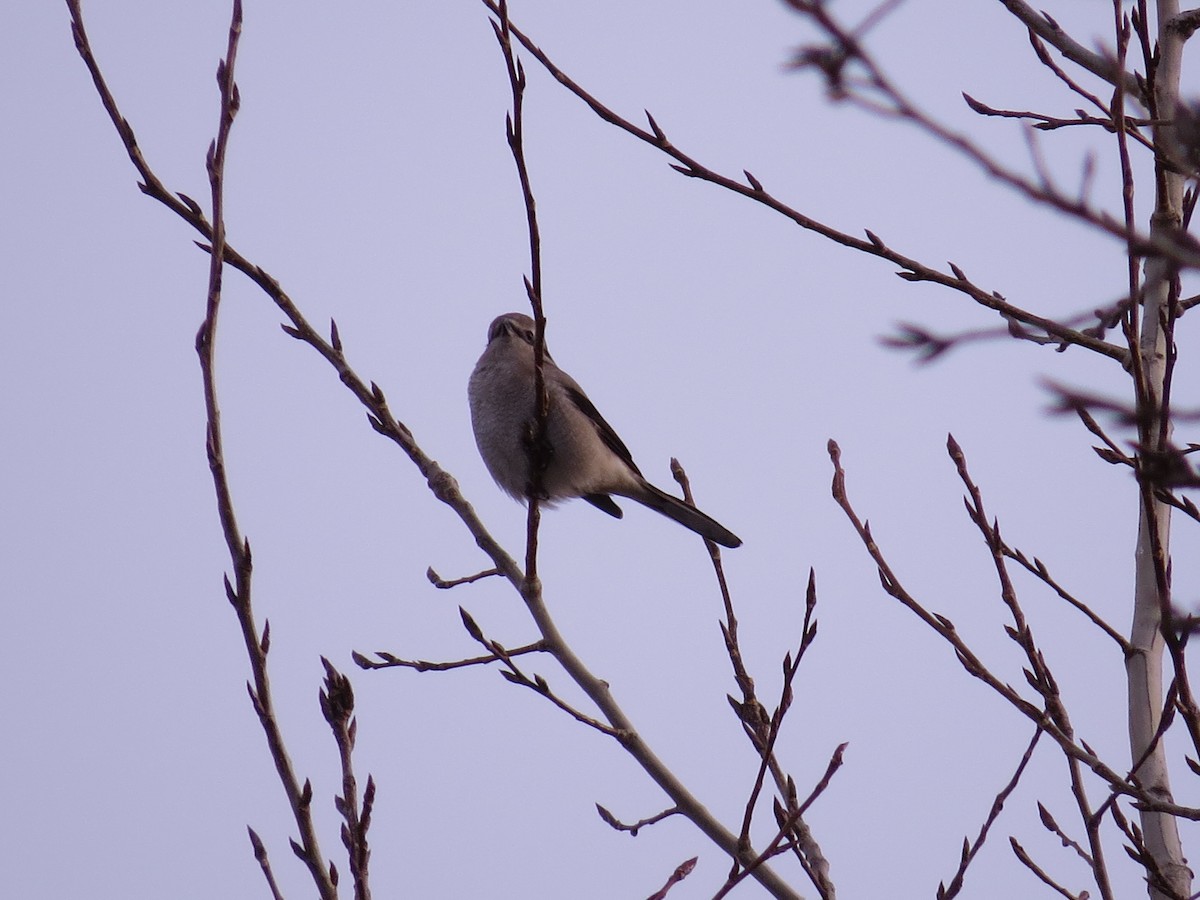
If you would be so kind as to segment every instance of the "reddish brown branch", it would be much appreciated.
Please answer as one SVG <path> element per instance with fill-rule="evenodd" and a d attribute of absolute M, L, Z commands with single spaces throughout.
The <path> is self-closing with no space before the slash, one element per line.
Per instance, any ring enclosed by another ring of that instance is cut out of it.
<path fill-rule="evenodd" d="M 216 140 L 209 147 L 206 164 L 211 188 L 212 216 L 210 263 L 206 313 L 196 340 L 205 394 L 208 460 L 217 498 L 218 514 L 234 569 L 234 585 L 225 580 L 227 593 L 238 616 L 253 675 L 251 697 L 300 833 L 300 842 L 291 842 L 299 858 L 305 863 L 320 897 L 333 900 L 337 892 L 321 852 L 311 813 L 311 790 L 307 781 L 301 786 L 295 774 L 276 719 L 266 663 L 269 644 L 265 633 L 259 639 L 251 605 L 252 563 L 249 543 L 238 527 L 226 468 L 216 386 L 215 351 L 226 249 L 224 217 L 223 176 L 230 131 L 240 103 L 234 74 L 242 21 L 241 0 L 234 0 L 226 55 L 218 66 L 217 77 L 220 93 L 220 114 Z M 77 45 L 88 46 L 76 2 L 72 7 Z M 131 154 L 136 166 L 140 154 Z"/>
<path fill-rule="evenodd" d="M 792 698 L 792 684 L 806 650 L 815 638 L 817 630 L 813 617 L 816 604 L 815 573 L 810 569 L 806 597 L 805 614 L 801 630 L 801 641 L 794 658 L 790 654 L 784 659 L 782 695 L 774 714 L 769 714 L 757 697 L 755 683 L 744 663 L 738 635 L 738 623 L 719 548 L 714 542 L 705 541 L 721 593 L 726 617 L 720 628 L 741 697 L 740 702 L 729 695 L 728 700 L 760 758 L 760 765 L 744 811 L 738 845 L 748 849 L 751 823 L 767 772 L 771 773 L 780 795 L 787 798 L 789 810 L 795 808 L 794 781 L 785 772 L 774 751 L 775 742 Z M 823 898 L 835 896 L 836 891 L 829 874 L 829 864 L 818 843 L 805 822 L 798 818 L 794 822 L 793 839 L 789 845 Z M 677 459 L 671 458 L 671 472 L 689 504 L 696 505 L 687 473 Z M 743 863 L 735 858 L 731 875 L 736 874 Z"/>
<path fill-rule="evenodd" d="M 534 194 L 525 154 L 523 109 L 526 80 L 523 66 L 513 49 L 506 0 L 499 0 L 496 19 L 490 21 L 503 55 L 511 93 L 512 109 L 506 120 L 506 139 L 516 167 L 524 204 L 530 256 L 530 275 L 524 281 L 534 320 L 534 416 L 529 442 L 529 473 L 526 556 L 525 560 L 526 582 L 521 595 L 540 592 L 537 568 L 537 557 L 540 520 L 540 504 L 543 497 L 542 478 L 551 456 L 546 433 L 549 404 L 544 375 L 545 349 L 545 319 L 542 301 L 541 241 Z"/>
<path fill-rule="evenodd" d="M 254 829 L 248 826 L 247 830 L 255 858 L 259 864 L 272 896 L 273 900 L 284 900 L 279 888 L 270 864 L 268 853 L 261 839 Z"/>
<path fill-rule="evenodd" d="M 900 267 L 899 275 L 907 280 L 936 283 L 968 295 L 977 303 L 1028 326 L 1045 331 L 1066 343 L 1077 345 L 1120 361 L 1125 357 L 1123 349 L 1013 305 L 997 292 L 984 290 L 959 273 L 939 271 L 888 247 L 880 238 L 868 231 L 866 240 L 848 234 L 800 212 L 775 197 L 749 172 L 743 172 L 745 183 L 717 173 L 674 145 L 651 115 L 647 113 L 649 130 L 639 127 L 607 107 L 573 80 L 516 26 L 509 23 L 510 34 L 561 84 L 584 103 L 601 119 L 659 150 L 675 161 L 671 166 L 682 174 L 708 182 L 770 208 L 805 229 L 846 247 L 884 259 Z M 1117 227 L 1105 217 L 1091 212 L 1074 200 L 1048 195 L 1047 203 L 1052 199 L 1108 231 Z M 499 15 L 499 0 L 480 0 L 495 14 Z M 1124 239 L 1125 233 L 1118 228 L 1120 238 Z"/>
<path fill-rule="evenodd" d="M 1147 808 L 1192 820 L 1200 819 L 1200 809 L 1182 806 L 1151 795 L 1115 771 L 1086 746 L 1076 743 L 1072 736 L 1064 731 L 1054 716 L 1025 699 L 1011 686 L 993 673 L 959 635 L 953 623 L 946 617 L 928 610 L 906 590 L 873 537 L 869 525 L 859 518 L 848 498 L 840 448 L 831 439 L 829 450 L 834 469 L 832 490 L 834 498 L 847 517 L 877 569 L 884 591 L 908 609 L 937 634 L 950 646 L 963 669 L 986 685 L 1016 711 L 1023 715 L 1055 741 L 1064 753 L 1090 769 L 1105 782 L 1109 789 L 1119 794 L 1128 795 Z"/>
<path fill-rule="evenodd" d="M 967 871 L 986 841 L 991 828 L 997 820 L 1007 800 L 1018 785 L 1042 734 L 1042 729 L 1037 727 L 1011 778 L 996 796 L 974 841 L 969 843 L 964 837 L 963 847 L 958 868 L 947 886 L 944 882 L 939 884 L 937 892 L 937 900 L 952 900 L 962 889 Z"/>
<path fill-rule="evenodd" d="M 1068 900 L 1087 900 L 1088 895 L 1085 891 L 1077 894 L 1071 892 L 1061 885 L 1032 860 L 1028 853 L 1015 838 L 1010 837 L 1010 846 L 1020 862 L 1026 866 L 1038 879 Z"/>
<path fill-rule="evenodd" d="M 437 662 L 403 659 L 384 651 L 375 651 L 376 660 L 372 660 L 357 651 L 352 653 L 353 661 L 363 669 L 410 668 L 419 672 L 436 671 L 443 671 L 489 664 L 502 661 L 508 658 L 536 652 L 547 652 L 543 641 L 539 641 L 513 649 L 501 648 L 501 652 L 496 652 L 481 656 L 452 661 Z"/>
<path fill-rule="evenodd" d="M 679 865 L 665 883 L 663 887 L 649 897 L 648 900 L 664 900 L 668 893 L 675 885 L 679 883 L 693 871 L 698 860 L 698 857 L 692 857 Z"/>
<path fill-rule="evenodd" d="M 679 815 L 681 811 L 676 807 L 671 807 L 653 816 L 645 818 L 631 824 L 624 823 L 618 819 L 605 807 L 597 803 L 596 809 L 603 821 L 615 830 L 629 833 L 632 837 L 636 837 L 641 829 L 675 815 Z"/>
<path fill-rule="evenodd" d="M 375 782 L 369 774 L 361 805 L 358 800 L 357 780 L 353 770 L 352 755 L 357 735 L 357 720 L 354 716 L 354 698 L 352 686 L 348 678 L 337 670 L 325 657 L 321 659 L 326 672 L 325 686 L 320 693 L 320 703 L 323 715 L 330 726 L 338 748 L 342 775 L 342 794 L 335 798 L 335 805 L 344 822 L 341 832 L 343 843 L 347 851 L 354 888 L 354 900 L 370 900 L 371 895 L 368 878 L 370 851 L 367 840 L 375 794 Z"/>

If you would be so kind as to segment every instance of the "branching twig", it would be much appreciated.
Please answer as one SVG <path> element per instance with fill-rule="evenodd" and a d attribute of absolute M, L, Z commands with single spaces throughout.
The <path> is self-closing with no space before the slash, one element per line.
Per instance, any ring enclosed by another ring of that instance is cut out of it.
<path fill-rule="evenodd" d="M 504 666 L 499 673 L 509 682 L 530 689 L 546 698 L 553 704 L 576 720 L 608 736 L 619 739 L 623 737 L 617 730 L 580 710 L 555 693 L 545 678 L 539 674 L 531 676 L 525 674 L 513 660 L 512 655 L 498 642 L 487 638 L 478 624 L 468 612 L 460 607 L 459 611 L 464 625 L 471 637 L 495 655 Z M 547 652 L 555 656 L 554 651 L 547 648 Z"/>
<path fill-rule="evenodd" d="M 1043 803 L 1037 802 L 1039 817 L 1044 827 L 1058 838 L 1062 846 L 1072 849 L 1090 868 L 1093 864 L 1093 860 L 1089 853 L 1073 839 L 1069 837 Z"/>
<path fill-rule="evenodd" d="M 968 493 L 964 501 L 969 517 L 983 537 L 992 556 L 1003 602 L 1008 609 L 1013 622 L 1012 627 L 1006 627 L 1007 634 L 1024 652 L 1029 667 L 1026 671 L 1027 680 L 1043 698 L 1048 712 L 1065 735 L 1074 738 L 1073 730 L 1054 677 L 1036 641 L 1022 609 L 1014 586 L 1009 575 L 998 520 L 989 521 L 984 509 L 981 491 L 970 477 L 964 452 L 951 434 L 948 438 L 948 452 Z"/>
<path fill-rule="evenodd" d="M 330 364 L 342 382 L 367 409 L 370 426 L 399 446 L 424 476 L 433 495 L 453 509 L 500 573 L 520 590 L 549 651 L 602 712 L 616 738 L 692 822 L 731 857 L 741 854 L 736 838 L 698 800 L 640 738 L 602 680 L 593 675 L 566 644 L 541 600 L 540 585 L 527 579 L 513 558 L 495 541 L 457 487 L 455 480 L 421 449 L 410 430 L 392 415 L 384 393 L 375 383 L 365 381 L 349 366 L 336 325 L 331 323 L 329 340 L 314 329 L 274 277 L 245 258 L 226 243 L 223 250 L 224 262 L 249 276 L 287 317 L 289 324 L 282 326 L 286 333 L 312 347 Z M 95 60 L 78 15 L 78 0 L 67 0 L 72 12 L 76 45 L 133 164 L 142 178 L 142 192 L 168 207 L 211 242 L 214 231 L 197 203 L 184 195 L 172 195 L 150 169 L 139 150 L 132 128 L 120 113 Z M 795 898 L 799 896 L 769 867 L 759 866 L 754 877 L 776 898 Z M 307 784 L 296 800 L 305 811 L 312 796 Z M 230 586 L 230 597 L 237 596 Z"/>
<path fill-rule="evenodd" d="M 1094 448 L 1100 457 L 1111 463 L 1128 466 L 1132 468 L 1135 464 L 1135 459 L 1121 450 L 1119 446 L 1108 435 L 1100 426 L 1088 409 L 1079 406 L 1075 411 L 1087 430 L 1100 439 L 1106 445 L 1106 450 Z"/>
<path fill-rule="evenodd" d="M 996 796 L 983 823 L 973 843 L 964 838 L 959 866 L 947 887 L 944 882 L 938 884 L 937 900 L 951 900 L 961 891 L 968 868 L 984 844 L 992 826 L 998 818 L 1007 799 L 1017 787 L 1043 732 L 1041 728 L 1037 728 L 1021 758 L 1012 777 Z"/>
<path fill-rule="evenodd" d="M 1088 115 L 1083 109 L 1077 109 L 1075 118 L 1056 117 L 1027 110 L 1010 110 L 991 107 L 968 94 L 964 93 L 963 98 L 973 111 L 983 116 L 1016 119 L 1031 122 L 1033 128 L 1042 131 L 1049 131 L 1078 126 L 1097 126 L 1111 132 L 1116 130 L 1111 116 L 1100 116 Z M 1132 137 L 1147 148 L 1153 150 L 1153 142 L 1135 128 L 1142 126 L 1152 124 L 1151 120 L 1143 119 L 1126 119 L 1127 126 Z"/>
<path fill-rule="evenodd" d="M 562 70 L 515 25 L 509 24 L 509 31 L 554 78 L 588 106 L 598 117 L 659 150 L 675 161 L 672 167 L 687 176 L 709 182 L 774 210 L 801 227 L 839 244 L 886 260 L 900 267 L 899 275 L 907 280 L 936 283 L 968 295 L 977 303 L 1028 326 L 1045 331 L 1064 342 L 1080 346 L 1119 361 L 1123 361 L 1126 350 L 1013 305 L 997 292 L 985 290 L 969 280 L 954 266 L 946 273 L 925 265 L 891 248 L 877 236 L 868 230 L 866 241 L 834 228 L 802 213 L 770 194 L 750 172 L 744 172 L 745 183 L 719 174 L 673 145 L 653 117 L 647 113 L 649 130 L 641 128 L 614 112 L 585 90 Z M 480 0 L 495 14 L 499 14 L 499 0 Z M 1062 200 L 1073 208 L 1079 207 L 1075 201 Z M 1105 220 L 1107 229 L 1116 227 L 1112 222 Z M 1118 229 L 1120 238 L 1126 235 Z"/>
<path fill-rule="evenodd" d="M 834 467 L 833 496 L 854 528 L 877 569 L 884 591 L 905 606 L 950 645 L 964 670 L 987 685 L 1013 708 L 1041 728 L 1057 743 L 1064 753 L 1091 769 L 1114 792 L 1132 797 L 1147 808 L 1188 819 L 1200 820 L 1200 809 L 1183 806 L 1151 795 L 1116 772 L 1087 747 L 1076 743 L 1047 712 L 1026 700 L 1011 686 L 997 677 L 962 639 L 951 621 L 945 616 L 930 612 L 905 589 L 875 541 L 868 524 L 860 519 L 850 503 L 845 486 L 845 472 L 840 463 L 840 449 L 832 439 L 829 443 L 829 453 Z"/>
<path fill-rule="evenodd" d="M 1142 96 L 1142 86 L 1136 75 L 1120 68 L 1112 57 L 1090 50 L 1070 37 L 1051 16 L 1034 8 L 1022 0 L 999 0 L 1003 5 L 1033 34 L 1055 47 L 1069 60 L 1114 86 L 1121 86 L 1126 92 L 1135 96 Z"/>
<path fill-rule="evenodd" d="M 726 619 L 721 624 L 722 634 L 735 679 L 742 696 L 740 701 L 731 696 L 727 697 L 752 744 L 760 755 L 761 763 L 744 812 L 739 844 L 748 849 L 751 820 L 768 769 L 780 794 L 787 798 L 789 810 L 795 808 L 795 786 L 775 755 L 774 745 L 792 697 L 792 683 L 804 654 L 816 636 L 817 627 L 813 619 L 816 603 L 815 573 L 810 569 L 806 597 L 805 615 L 801 630 L 801 641 L 794 658 L 790 654 L 784 659 L 782 696 L 774 715 L 769 715 L 757 696 L 754 681 L 745 666 L 738 637 L 738 623 L 718 546 L 710 541 L 705 541 L 722 596 Z M 829 873 L 829 863 L 806 823 L 797 817 L 791 845 L 806 873 L 817 888 L 823 900 L 833 900 L 837 892 Z M 670 464 L 672 475 L 681 488 L 687 503 L 694 505 L 694 498 L 687 474 L 677 459 L 672 458 Z M 735 859 L 732 871 L 736 873 L 741 863 Z"/>
<path fill-rule="evenodd" d="M 714 895 L 713 900 L 719 900 L 727 895 L 744 879 L 752 876 L 771 858 L 787 851 L 795 841 L 795 829 L 802 820 L 804 814 L 821 794 L 828 788 L 833 776 L 843 763 L 843 757 L 847 744 L 843 743 L 836 748 L 830 759 L 825 772 L 804 802 L 789 811 L 777 804 L 775 808 L 779 829 L 775 837 L 761 854 L 748 862 L 741 870 L 730 874 L 721 889 Z M 822 888 L 821 884 L 817 883 L 818 889 Z"/>
<path fill-rule="evenodd" d="M 804 49 L 797 55 L 796 67 L 821 69 L 835 99 L 848 101 L 867 111 L 908 122 L 939 143 L 955 151 L 990 177 L 1035 202 L 1050 207 L 1138 248 L 1142 255 L 1154 254 L 1181 266 L 1200 267 L 1200 245 L 1180 230 L 1152 229 L 1150 234 L 1140 233 L 1131 223 L 1119 221 L 1103 210 L 1092 208 L 1084 198 L 1073 196 L 1058 188 L 1047 172 L 1036 173 L 1038 177 L 1030 178 L 1005 165 L 964 134 L 950 129 L 912 102 L 891 80 L 851 32 L 833 17 L 830 5 L 818 0 L 788 0 L 789 4 L 808 18 L 826 37 L 828 44 Z M 846 73 L 851 68 L 862 74 L 852 79 Z M 1124 124 L 1117 123 L 1118 134 L 1124 139 Z"/>

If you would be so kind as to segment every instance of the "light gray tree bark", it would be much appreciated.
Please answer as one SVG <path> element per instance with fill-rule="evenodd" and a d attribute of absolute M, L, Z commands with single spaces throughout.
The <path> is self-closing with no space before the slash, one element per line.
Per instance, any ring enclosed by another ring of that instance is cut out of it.
<path fill-rule="evenodd" d="M 1140 783 L 1152 793 L 1170 802 L 1172 795 L 1164 741 L 1156 739 L 1163 711 L 1164 613 L 1170 610 L 1169 559 L 1171 507 L 1153 498 L 1150 488 L 1143 485 L 1139 498 L 1139 526 L 1135 557 L 1134 607 L 1127 664 L 1130 747 L 1134 766 L 1144 757 L 1135 774 Z M 1160 256 L 1153 256 L 1145 264 L 1145 283 L 1139 340 L 1142 389 L 1138 391 L 1142 446 L 1157 449 L 1171 435 L 1168 415 L 1162 404 L 1167 376 L 1168 336 L 1164 327 L 1172 300 L 1176 299 L 1177 267 Z M 1185 861 L 1175 818 L 1167 813 L 1142 810 L 1140 816 L 1145 843 L 1170 891 L 1150 883 L 1149 892 L 1154 900 L 1191 895 L 1192 873 Z M 1179 13 L 1178 0 L 1157 0 L 1160 59 L 1154 86 L 1158 118 L 1172 118 L 1178 103 L 1184 35 L 1173 25 Z M 1182 223 L 1184 177 L 1165 168 L 1161 156 L 1156 165 L 1155 209 L 1151 224 L 1152 236 L 1170 240 Z M 1156 148 L 1172 148 L 1172 125 L 1166 123 L 1155 128 Z M 1140 375 L 1135 365 L 1132 375 Z"/>

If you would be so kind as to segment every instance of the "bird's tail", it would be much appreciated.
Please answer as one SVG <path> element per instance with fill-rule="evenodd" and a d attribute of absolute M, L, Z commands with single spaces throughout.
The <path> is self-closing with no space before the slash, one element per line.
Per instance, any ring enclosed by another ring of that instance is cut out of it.
<path fill-rule="evenodd" d="M 728 548 L 736 548 L 742 544 L 741 539 L 716 521 L 696 508 L 644 481 L 640 493 L 629 492 L 626 496 L 674 520 L 680 524 L 705 538 Z"/>

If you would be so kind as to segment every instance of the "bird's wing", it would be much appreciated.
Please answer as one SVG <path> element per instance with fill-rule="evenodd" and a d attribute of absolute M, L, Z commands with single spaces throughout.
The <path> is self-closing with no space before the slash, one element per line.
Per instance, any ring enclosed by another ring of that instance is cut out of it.
<path fill-rule="evenodd" d="M 599 412 L 590 400 L 577 385 L 568 385 L 565 390 L 569 400 L 592 421 L 604 443 L 635 473 L 641 478 L 640 471 L 634 462 L 629 450 L 614 430 Z"/>

